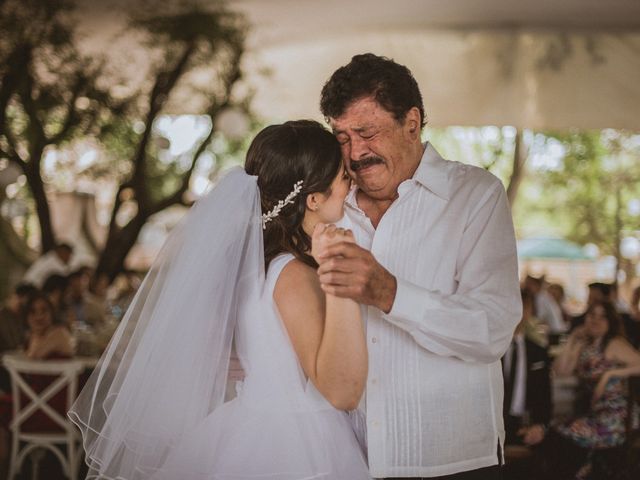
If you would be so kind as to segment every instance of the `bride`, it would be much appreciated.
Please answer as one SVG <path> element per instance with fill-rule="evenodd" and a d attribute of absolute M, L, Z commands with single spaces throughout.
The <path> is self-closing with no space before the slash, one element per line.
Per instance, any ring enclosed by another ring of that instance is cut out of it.
<path fill-rule="evenodd" d="M 256 136 L 249 149 L 244 170 L 237 168 L 228 173 L 208 195 L 199 201 L 170 236 L 138 292 L 103 357 L 68 415 L 82 430 L 90 478 L 138 480 L 147 479 L 223 480 L 259 478 L 284 480 L 369 478 L 358 418 L 354 411 L 363 392 L 367 373 L 367 354 L 359 307 L 353 301 L 324 294 L 319 285 L 314 255 L 319 245 L 352 238 L 351 233 L 328 225 L 341 219 L 344 200 L 351 182 L 343 167 L 338 142 L 318 122 L 294 121 L 267 127 Z M 246 374 L 234 400 L 224 403 L 232 342 Z"/>

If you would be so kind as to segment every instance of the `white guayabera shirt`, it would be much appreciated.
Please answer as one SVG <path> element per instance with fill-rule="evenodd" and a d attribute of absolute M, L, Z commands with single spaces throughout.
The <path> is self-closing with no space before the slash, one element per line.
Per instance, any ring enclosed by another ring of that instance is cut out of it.
<path fill-rule="evenodd" d="M 443 159 L 428 142 L 421 162 L 413 178 L 402 183 L 398 188 L 399 198 L 391 205 L 375 230 L 367 216 L 357 206 L 354 188 L 347 198 L 346 214 L 340 225 L 353 229 L 358 244 L 371 250 L 376 259 L 398 279 L 397 293 L 391 312 L 386 314 L 374 307 L 363 307 L 369 350 L 369 374 L 366 393 L 367 429 L 370 470 L 375 477 L 439 476 L 498 464 L 498 443 L 503 444 L 504 430 L 502 417 L 503 385 L 500 359 L 508 346 L 521 315 L 515 238 L 508 202 L 501 182 L 483 169 Z"/>

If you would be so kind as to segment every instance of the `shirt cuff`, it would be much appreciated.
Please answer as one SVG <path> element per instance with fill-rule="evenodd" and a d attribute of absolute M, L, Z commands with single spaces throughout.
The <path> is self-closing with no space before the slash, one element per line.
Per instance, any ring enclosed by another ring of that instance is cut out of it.
<path fill-rule="evenodd" d="M 425 289 L 402 279 L 396 277 L 397 287 L 394 302 L 388 316 L 404 319 L 411 319 L 416 317 L 420 317 L 423 311 L 430 308 L 437 308 L 438 302 L 433 298 L 432 293 Z"/>

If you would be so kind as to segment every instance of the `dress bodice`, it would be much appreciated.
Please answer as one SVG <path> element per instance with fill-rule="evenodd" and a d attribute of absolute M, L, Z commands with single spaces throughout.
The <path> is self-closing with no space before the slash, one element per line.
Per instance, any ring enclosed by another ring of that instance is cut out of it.
<path fill-rule="evenodd" d="M 294 350 L 273 298 L 274 289 L 278 278 L 284 268 L 295 257 L 290 254 L 282 254 L 271 261 L 267 272 L 263 291 L 260 300 L 252 304 L 242 305 L 239 312 L 235 338 L 237 354 L 245 373 L 245 379 L 238 393 L 242 401 L 263 408 L 283 408 L 301 410 L 333 408 L 306 377 Z"/>

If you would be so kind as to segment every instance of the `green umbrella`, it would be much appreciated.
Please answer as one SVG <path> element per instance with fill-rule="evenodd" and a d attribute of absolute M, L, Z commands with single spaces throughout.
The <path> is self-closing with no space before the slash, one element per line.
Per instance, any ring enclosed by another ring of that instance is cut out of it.
<path fill-rule="evenodd" d="M 518 241 L 517 247 L 518 249 L 518 257 L 521 259 L 552 259 L 575 260 L 589 260 L 592 258 L 585 254 L 582 247 L 576 244 L 560 238 L 526 238 Z"/>

